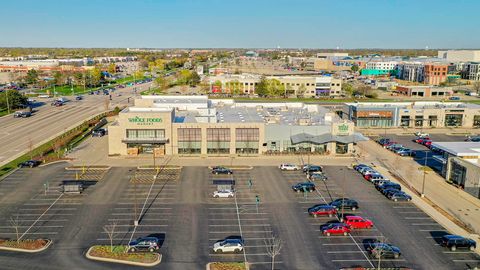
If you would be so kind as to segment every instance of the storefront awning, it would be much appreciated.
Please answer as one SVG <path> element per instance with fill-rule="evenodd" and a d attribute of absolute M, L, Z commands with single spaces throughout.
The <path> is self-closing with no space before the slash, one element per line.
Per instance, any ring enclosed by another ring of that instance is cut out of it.
<path fill-rule="evenodd" d="M 366 141 L 369 139 L 359 133 L 355 133 L 352 135 L 342 136 L 338 136 L 330 134 L 313 135 L 306 133 L 302 133 L 290 136 L 292 144 L 308 143 L 317 144 L 324 144 L 330 142 L 348 143 L 352 143 L 362 141 Z"/>
<path fill-rule="evenodd" d="M 132 143 L 149 144 L 164 144 L 169 142 L 170 141 L 166 138 L 126 138 L 122 139 L 123 144 L 124 143 Z"/>

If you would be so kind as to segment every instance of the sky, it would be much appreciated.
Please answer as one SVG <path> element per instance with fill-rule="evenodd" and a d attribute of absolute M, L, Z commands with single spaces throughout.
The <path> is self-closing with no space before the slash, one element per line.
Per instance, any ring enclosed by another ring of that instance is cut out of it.
<path fill-rule="evenodd" d="M 480 23 L 478 19 L 480 8 L 480 0 L 202 0 L 0 0 L 0 6 L 2 11 L 0 31 L 0 47 L 102 47 L 125 48 L 338 48 L 426 48 L 480 48 Z"/>

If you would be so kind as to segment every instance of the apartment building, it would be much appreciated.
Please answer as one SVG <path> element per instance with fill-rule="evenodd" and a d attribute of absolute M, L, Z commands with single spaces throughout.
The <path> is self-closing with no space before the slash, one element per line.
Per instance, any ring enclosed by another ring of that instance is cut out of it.
<path fill-rule="evenodd" d="M 404 62 L 406 63 L 402 63 L 398 64 L 397 69 L 397 78 L 403 80 L 419 82 L 423 82 L 424 80 L 424 63 L 420 62 Z"/>
<path fill-rule="evenodd" d="M 464 79 L 478 81 L 480 81 L 480 62 L 471 62 L 473 63 L 468 63 L 464 64 L 463 69 L 463 71 L 461 72 L 463 80 Z"/>
<path fill-rule="evenodd" d="M 430 85 L 438 85 L 446 81 L 447 80 L 449 64 L 441 63 L 429 63 L 424 65 L 424 80 L 423 82 Z"/>
<path fill-rule="evenodd" d="M 266 79 L 277 79 L 285 88 L 285 94 L 294 96 L 301 95 L 307 97 L 338 96 L 342 95 L 342 80 L 328 76 L 270 76 Z M 261 80 L 261 76 L 250 74 L 243 74 L 239 75 L 235 74 L 230 75 L 212 76 L 209 77 L 209 81 L 211 85 L 212 93 L 232 93 L 232 87 L 233 83 L 238 83 L 240 86 L 240 92 L 244 94 L 255 94 L 255 88 Z"/>

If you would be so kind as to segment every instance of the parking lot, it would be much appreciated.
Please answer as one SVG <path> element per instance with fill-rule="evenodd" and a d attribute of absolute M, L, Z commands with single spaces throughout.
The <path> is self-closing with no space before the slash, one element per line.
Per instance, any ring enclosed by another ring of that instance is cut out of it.
<path fill-rule="evenodd" d="M 127 244 L 129 240 L 142 236 L 154 235 L 160 238 L 162 259 L 158 269 L 201 269 L 206 263 L 216 261 L 248 261 L 254 270 L 271 269 L 270 259 L 265 242 L 273 236 L 283 241 L 280 253 L 275 259 L 275 269 L 336 269 L 355 266 L 374 267 L 409 267 L 413 269 L 469 269 L 480 264 L 479 256 L 469 251 L 462 250 L 453 252 L 439 246 L 439 239 L 447 231 L 410 202 L 392 202 L 377 191 L 372 184 L 366 181 L 354 170 L 344 167 L 324 166 L 328 180 L 316 183 L 317 191 L 310 193 L 296 193 L 290 188 L 293 184 L 307 180 L 302 172 L 281 171 L 275 167 L 255 167 L 251 169 L 234 170 L 233 175 L 213 175 L 208 167 L 185 167 L 181 169 L 168 168 L 158 171 L 149 169 L 141 170 L 134 168 L 113 168 L 109 170 L 84 172 L 64 170 L 65 165 L 61 164 L 43 168 L 20 169 L 0 182 L 1 203 L 0 237 L 13 238 L 15 233 L 10 224 L 10 218 L 18 215 L 25 238 L 48 238 L 54 240 L 54 245 L 45 252 L 29 256 L 13 253 L 0 253 L 0 261 L 5 269 L 77 269 L 130 269 L 126 266 L 88 261 L 83 254 L 91 245 L 108 244 L 109 239 L 103 228 L 110 224 L 118 224 L 113 244 Z M 348 236 L 326 236 L 321 234 L 320 225 L 333 221 L 336 217 L 310 217 L 307 212 L 308 208 L 316 204 L 328 202 L 344 196 L 359 201 L 360 208 L 354 211 L 344 210 L 345 214 L 353 213 L 369 219 L 375 223 L 372 229 L 355 230 Z M 365 245 L 373 239 L 383 240 L 399 247 L 403 254 L 397 259 L 383 259 L 379 261 L 368 256 Z M 215 254 L 212 249 L 214 242 L 230 236 L 243 236 L 245 251 L 234 254 Z M 63 179 L 90 178 L 95 184 L 89 187 L 81 194 L 61 194 L 57 187 Z M 213 198 L 212 194 L 217 188 L 213 180 L 235 180 L 235 198 Z M 56 266 L 38 266 L 46 258 Z M 139 220 L 139 225 L 135 227 L 134 220 Z"/>

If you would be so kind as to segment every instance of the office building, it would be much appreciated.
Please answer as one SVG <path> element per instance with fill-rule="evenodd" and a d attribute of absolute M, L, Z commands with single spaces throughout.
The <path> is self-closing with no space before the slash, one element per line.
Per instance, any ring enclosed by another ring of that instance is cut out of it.
<path fill-rule="evenodd" d="M 449 62 L 480 62 L 480 50 L 448 50 L 446 51 L 438 51 L 438 58 L 446 59 Z"/>

